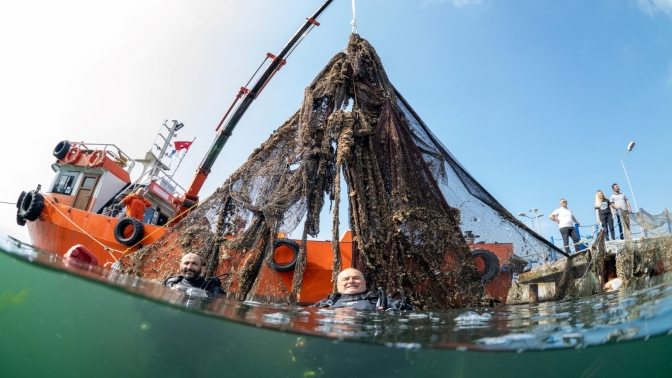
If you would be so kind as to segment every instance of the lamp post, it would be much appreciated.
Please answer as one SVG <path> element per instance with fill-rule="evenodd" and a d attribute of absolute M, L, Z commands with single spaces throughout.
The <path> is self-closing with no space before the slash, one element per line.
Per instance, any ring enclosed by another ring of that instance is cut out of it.
<path fill-rule="evenodd" d="M 537 224 L 539 228 L 539 234 L 541 237 L 540 227 L 539 223 L 538 218 L 542 217 L 545 214 L 539 214 L 536 212 L 539 210 L 534 208 L 530 210 L 530 212 L 534 211 L 535 212 L 535 216 L 528 216 L 526 213 L 522 212 L 517 215 L 519 216 L 528 218 L 532 220 L 533 230 L 533 231 L 537 232 L 536 231 L 534 223 L 535 218 L 537 220 Z"/>
<path fill-rule="evenodd" d="M 640 211 L 639 210 L 634 193 L 624 164 L 624 160 L 625 158 L 628 154 L 634 147 L 636 142 L 632 141 L 627 145 L 627 150 L 628 150 L 621 160 L 622 165 L 628 182 L 636 209 L 635 213 L 636 212 Z"/>
<path fill-rule="evenodd" d="M 538 209 L 536 208 L 532 208 L 528 211 L 530 212 L 534 212 L 535 214 L 535 218 L 536 218 L 539 235 L 543 237 L 541 231 L 539 220 L 539 218 L 543 216 L 545 214 L 538 214 Z"/>

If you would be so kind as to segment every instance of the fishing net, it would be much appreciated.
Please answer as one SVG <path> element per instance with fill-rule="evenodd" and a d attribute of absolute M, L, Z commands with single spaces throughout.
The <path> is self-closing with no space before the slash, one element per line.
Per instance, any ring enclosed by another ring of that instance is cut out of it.
<path fill-rule="evenodd" d="M 672 214 L 665 208 L 661 214 L 655 215 L 651 214 L 642 209 L 637 212 L 630 215 L 630 220 L 641 228 L 642 234 L 636 234 L 636 236 L 645 236 L 643 237 L 672 234 Z"/>
<path fill-rule="evenodd" d="M 473 243 L 510 243 L 518 256 L 541 261 L 553 250 L 560 251 L 524 225 L 499 204 L 457 161 L 436 138 L 390 82 L 376 52 L 367 41 L 353 34 L 345 51 L 335 55 L 306 89 L 302 107 L 276 130 L 222 186 L 154 245 L 133 255 L 130 271 L 148 273 L 146 266 L 152 260 L 154 273 L 167 268 L 174 260 L 158 266 L 163 250 L 179 247 L 183 253 L 196 252 L 206 260 L 206 276 L 222 271 L 233 272 L 225 284 L 228 293 L 236 298 L 289 303 L 298 303 L 306 265 L 306 240 L 320 233 L 320 215 L 327 203 L 332 214 L 332 229 L 333 281 L 342 268 L 338 246 L 338 233 L 348 227 L 353 233 L 352 265 L 363 272 L 370 288 L 380 287 L 391 293 L 401 289 L 416 308 L 447 308 L 480 305 L 488 299 L 464 235 Z M 287 234 L 296 230 L 301 231 L 301 242 L 291 286 L 270 297 L 255 296 L 261 286 L 270 284 L 258 275 L 263 265 L 272 263 L 275 242 L 279 234 Z M 340 225 L 339 209 L 342 196 L 348 201 L 347 226 Z"/>

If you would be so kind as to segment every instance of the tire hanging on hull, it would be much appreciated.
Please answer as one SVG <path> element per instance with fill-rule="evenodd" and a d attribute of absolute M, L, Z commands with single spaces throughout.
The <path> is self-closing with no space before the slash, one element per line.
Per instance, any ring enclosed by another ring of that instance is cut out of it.
<path fill-rule="evenodd" d="M 481 279 L 484 285 L 490 282 L 499 274 L 500 267 L 499 263 L 499 259 L 494 253 L 490 251 L 485 249 L 479 248 L 471 251 L 472 256 L 474 259 L 479 258 L 484 262 L 484 270 L 481 275 Z"/>
<path fill-rule="evenodd" d="M 70 150 L 71 146 L 69 142 L 67 140 L 63 140 L 57 144 L 53 151 L 53 156 L 60 160 L 64 159 L 67 155 Z"/>
<path fill-rule="evenodd" d="M 19 213 L 22 218 L 28 221 L 33 221 L 37 219 L 42 211 L 44 207 L 44 200 L 43 195 L 33 189 L 23 196 L 19 209 Z"/>
<path fill-rule="evenodd" d="M 144 236 L 144 227 L 142 223 L 138 220 L 134 218 L 127 217 L 122 219 L 115 225 L 114 230 L 114 236 L 117 241 L 121 244 L 129 246 L 132 246 L 139 242 Z M 132 227 L 130 235 L 125 237 L 126 231 L 128 227 Z"/>
<path fill-rule="evenodd" d="M 279 272 L 286 272 L 293 271 L 295 267 L 299 250 L 299 244 L 293 240 L 289 239 L 277 239 L 274 245 L 274 252 L 281 247 L 287 247 L 292 250 L 293 254 L 291 261 L 287 263 L 280 264 L 276 262 L 274 258 L 269 260 L 267 264 L 272 270 Z"/>

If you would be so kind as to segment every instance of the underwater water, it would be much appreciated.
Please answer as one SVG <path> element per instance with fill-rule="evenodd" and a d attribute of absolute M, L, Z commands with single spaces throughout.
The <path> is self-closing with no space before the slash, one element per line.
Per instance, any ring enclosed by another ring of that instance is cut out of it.
<path fill-rule="evenodd" d="M 310 308 L 288 308 L 202 297 L 196 292 L 189 296 L 152 283 L 99 267 L 68 266 L 60 257 L 39 252 L 4 235 L 0 235 L 0 369 L 2 377 L 181 377 L 189 376 L 314 377 L 360 376 L 375 377 L 405 376 L 412 377 L 672 377 L 672 282 L 669 277 L 657 277 L 619 292 L 559 302 L 477 309 L 394 313 L 339 311 Z"/>

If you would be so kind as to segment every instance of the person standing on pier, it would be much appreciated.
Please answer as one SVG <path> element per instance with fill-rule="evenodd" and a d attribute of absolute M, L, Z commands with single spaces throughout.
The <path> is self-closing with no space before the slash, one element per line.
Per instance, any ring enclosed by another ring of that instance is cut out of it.
<path fill-rule="evenodd" d="M 609 235 L 611 235 L 611 240 L 615 240 L 614 225 L 613 221 L 612 212 L 613 204 L 605 196 L 601 190 L 596 191 L 595 207 L 596 213 L 597 223 L 602 225 L 605 233 L 605 240 L 608 241 L 610 240 Z"/>
<path fill-rule="evenodd" d="M 631 239 L 630 226 L 630 220 L 629 215 L 632 211 L 628 200 L 625 194 L 620 193 L 620 189 L 617 183 L 613 183 L 612 187 L 614 194 L 610 196 L 610 201 L 611 201 L 616 212 L 617 223 L 621 229 L 620 234 L 620 239 L 623 240 L 624 238 Z"/>
<path fill-rule="evenodd" d="M 580 225 L 580 224 L 573 215 L 572 211 L 567 208 L 567 200 L 563 198 L 560 201 L 561 207 L 554 211 L 549 218 L 555 222 L 558 223 L 560 232 L 562 236 L 565 251 L 569 256 L 570 252 L 568 244 L 568 239 L 571 237 L 574 247 L 576 253 L 579 249 L 578 245 L 579 241 L 574 225 Z"/>

